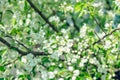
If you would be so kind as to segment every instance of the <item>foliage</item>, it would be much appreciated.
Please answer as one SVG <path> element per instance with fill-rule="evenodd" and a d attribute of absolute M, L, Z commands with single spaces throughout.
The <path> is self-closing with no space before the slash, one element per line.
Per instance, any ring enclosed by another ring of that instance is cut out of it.
<path fill-rule="evenodd" d="M 120 0 L 33 0 L 0 0 L 0 80 L 58 80 L 108 80 L 117 79 L 120 77 L 119 72 L 120 74 L 120 35 L 119 37 L 120 31 Z"/>

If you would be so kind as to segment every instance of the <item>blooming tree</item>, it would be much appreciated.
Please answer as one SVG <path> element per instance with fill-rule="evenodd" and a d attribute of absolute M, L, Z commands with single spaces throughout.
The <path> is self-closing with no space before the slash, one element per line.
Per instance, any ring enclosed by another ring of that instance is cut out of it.
<path fill-rule="evenodd" d="M 120 34 L 120 0 L 0 0 L 0 80 L 113 80 L 119 79 L 120 75 Z"/>

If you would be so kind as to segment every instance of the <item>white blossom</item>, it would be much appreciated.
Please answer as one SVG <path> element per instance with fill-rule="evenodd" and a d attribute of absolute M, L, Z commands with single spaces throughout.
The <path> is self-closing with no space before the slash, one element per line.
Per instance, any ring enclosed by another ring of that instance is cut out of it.
<path fill-rule="evenodd" d="M 77 62 L 77 59 L 74 58 L 70 61 L 73 63 Z"/>
<path fill-rule="evenodd" d="M 64 80 L 64 78 L 60 78 L 57 80 Z"/>
<path fill-rule="evenodd" d="M 56 21 L 54 22 L 59 22 L 60 20 L 58 16 L 53 16 L 49 18 L 50 23 L 51 22 Z"/>
<path fill-rule="evenodd" d="M 72 76 L 72 80 L 76 80 L 76 76 Z"/>
<path fill-rule="evenodd" d="M 54 74 L 57 74 L 58 72 L 58 70 L 54 70 Z"/>
<path fill-rule="evenodd" d="M 54 66 L 55 64 L 56 63 L 52 62 L 51 65 Z"/>
<path fill-rule="evenodd" d="M 83 38 L 86 34 L 87 27 L 86 24 L 84 24 L 80 31 L 80 38 Z"/>
<path fill-rule="evenodd" d="M 52 48 L 48 48 L 48 51 L 51 55 L 53 53 L 53 49 Z"/>
<path fill-rule="evenodd" d="M 103 4 L 100 2 L 96 2 L 98 3 L 93 3 L 93 6 L 95 7 L 99 7 Z"/>
<path fill-rule="evenodd" d="M 28 17 L 26 20 L 26 25 L 29 25 L 30 21 L 30 19 Z"/>
<path fill-rule="evenodd" d="M 21 19 L 19 22 L 19 25 L 23 25 L 23 21 Z"/>
<path fill-rule="evenodd" d="M 23 73 L 23 71 L 18 69 L 16 71 L 17 76 L 18 75 L 24 74 Z"/>
<path fill-rule="evenodd" d="M 107 40 L 105 42 L 104 48 L 105 46 L 105 49 L 107 49 L 111 47 L 111 41 Z"/>
<path fill-rule="evenodd" d="M 60 62 L 59 67 L 62 67 L 62 64 Z"/>
<path fill-rule="evenodd" d="M 56 2 L 58 2 L 58 0 L 53 0 Z"/>
<path fill-rule="evenodd" d="M 73 45 L 73 40 L 68 40 L 67 45 L 66 43 L 67 47 L 72 47 Z"/>
<path fill-rule="evenodd" d="M 109 23 L 105 23 L 105 27 L 106 29 L 110 28 L 110 24 Z"/>
<path fill-rule="evenodd" d="M 79 65 L 79 67 L 84 67 L 84 63 L 80 62 Z"/>
<path fill-rule="evenodd" d="M 67 6 L 66 9 L 66 11 L 71 11 L 71 12 L 75 9 L 71 6 Z"/>
<path fill-rule="evenodd" d="M 36 62 L 38 61 L 36 61 L 33 59 L 31 60 L 29 65 L 33 67 L 37 64 Z"/>
<path fill-rule="evenodd" d="M 88 60 L 88 59 L 84 57 L 83 59 L 82 57 L 80 64 L 79 62 L 79 67 L 83 67 L 84 66 L 84 62 L 85 64 Z"/>
<path fill-rule="evenodd" d="M 48 72 L 49 79 L 53 79 L 55 76 L 54 72 Z"/>
<path fill-rule="evenodd" d="M 60 42 L 60 45 L 64 45 L 63 46 L 66 44 L 65 40 L 62 39 Z"/>
<path fill-rule="evenodd" d="M 64 48 L 65 47 L 62 46 L 58 47 L 58 51 L 61 52 L 65 51 L 64 50 Z"/>
<path fill-rule="evenodd" d="M 64 29 L 62 29 L 61 32 L 64 33 L 67 31 Z"/>
<path fill-rule="evenodd" d="M 74 70 L 73 66 L 69 66 L 68 69 L 69 71 L 73 71 Z"/>
<path fill-rule="evenodd" d="M 120 0 L 115 0 L 115 4 L 120 8 Z"/>
<path fill-rule="evenodd" d="M 45 70 L 41 71 L 42 76 L 40 77 L 44 80 L 48 80 L 48 75 L 50 74 L 49 71 L 47 75 L 47 71 L 43 71 Z M 50 76 L 50 78 L 51 78 L 51 77 Z"/>
<path fill-rule="evenodd" d="M 17 18 L 16 13 L 15 15 L 14 13 L 13 18 Z"/>
<path fill-rule="evenodd" d="M 74 70 L 73 73 L 74 76 L 78 76 L 80 73 L 80 71 L 78 70 Z"/>
<path fill-rule="evenodd" d="M 26 57 L 28 58 L 26 59 L 30 61 L 33 60 L 33 55 L 31 54 L 28 54 Z"/>
<path fill-rule="evenodd" d="M 93 64 L 99 65 L 100 64 L 98 60 L 94 57 L 95 58 L 90 58 L 89 61 L 92 65 Z"/>
<path fill-rule="evenodd" d="M 21 62 L 27 63 L 27 59 L 24 55 L 21 59 Z"/>
<path fill-rule="evenodd" d="M 68 47 L 64 47 L 64 52 L 69 53 L 70 53 L 70 48 Z"/>
<path fill-rule="evenodd" d="M 28 14 L 27 17 L 30 18 L 31 16 L 32 15 Z"/>
<path fill-rule="evenodd" d="M 99 65 L 97 70 L 99 71 L 97 72 L 103 73 L 107 73 L 107 71 L 105 67 L 100 65 Z"/>

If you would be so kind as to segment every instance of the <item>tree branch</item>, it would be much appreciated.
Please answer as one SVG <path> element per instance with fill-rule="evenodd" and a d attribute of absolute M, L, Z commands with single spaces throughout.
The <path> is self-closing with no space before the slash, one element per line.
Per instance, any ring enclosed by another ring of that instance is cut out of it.
<path fill-rule="evenodd" d="M 117 28 L 115 29 L 109 33 L 105 35 L 101 38 L 87 47 L 81 52 L 88 50 L 91 46 L 93 46 L 98 43 L 102 41 L 104 39 L 112 34 L 117 31 L 120 30 L 120 28 Z"/>
<path fill-rule="evenodd" d="M 31 50 L 24 45 L 24 44 L 19 41 L 14 39 L 13 37 L 7 34 L 6 35 L 4 31 L 0 30 L 3 34 L 4 32 L 5 37 L 7 37 L 15 41 L 20 45 L 24 47 L 25 49 L 29 50 Z"/>
<path fill-rule="evenodd" d="M 43 16 L 43 14 L 33 3 L 29 0 L 27 0 L 27 1 L 34 10 L 43 18 L 43 21 L 44 19 L 46 23 L 49 24 L 49 25 L 54 31 L 58 33 L 58 31 L 53 24 L 51 24 L 47 18 L 46 18 L 44 14 Z"/>
<path fill-rule="evenodd" d="M 20 53 L 18 54 L 25 55 L 28 53 L 24 52 L 16 47 L 13 46 L 4 39 L 1 37 L 0 36 L 0 41 L 11 49 L 14 49 Z"/>
<path fill-rule="evenodd" d="M 32 54 L 35 56 L 50 55 L 48 54 L 43 53 L 45 52 L 32 51 L 30 51 L 27 47 L 27 51 L 23 51 L 17 47 L 11 45 L 11 44 L 1 37 L 0 38 L 0 42 L 1 42 L 7 46 L 8 48 L 16 50 L 17 52 L 23 56 L 31 53 Z"/>
<path fill-rule="evenodd" d="M 10 37 L 9 38 L 15 41 L 22 46 L 28 50 L 30 49 L 28 48 L 22 43 L 17 40 L 13 39 L 14 38 L 8 35 L 4 36 L 6 37 Z"/>

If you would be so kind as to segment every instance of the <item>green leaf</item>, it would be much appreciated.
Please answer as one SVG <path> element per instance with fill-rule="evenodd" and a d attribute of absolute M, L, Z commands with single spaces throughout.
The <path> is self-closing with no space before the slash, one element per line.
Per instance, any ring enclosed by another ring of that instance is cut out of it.
<path fill-rule="evenodd" d="M 21 75 L 17 78 L 24 78 L 25 76 L 26 75 Z"/>
<path fill-rule="evenodd" d="M 46 63 L 50 62 L 48 57 L 43 57 L 42 59 L 42 63 Z"/>
<path fill-rule="evenodd" d="M 85 3 L 82 3 L 80 2 L 76 4 L 75 7 L 75 11 L 78 12 L 82 11 L 84 9 L 85 5 Z"/>
<path fill-rule="evenodd" d="M 2 55 L 6 53 L 7 51 L 7 49 L 2 49 L 4 50 L 0 50 L 0 55 Z"/>
<path fill-rule="evenodd" d="M 4 78 L 0 78 L 0 80 L 6 80 Z"/>
<path fill-rule="evenodd" d="M 10 33 L 12 35 L 21 34 L 20 31 L 21 31 L 20 28 L 13 28 Z"/>
<path fill-rule="evenodd" d="M 29 7 L 27 1 L 25 1 L 24 5 L 25 3 L 24 8 L 25 13 L 28 13 Z"/>
<path fill-rule="evenodd" d="M 65 69 L 60 70 L 57 74 L 59 75 L 62 75 L 66 73 L 68 71 Z"/>
<path fill-rule="evenodd" d="M 3 71 L 1 72 L 5 71 L 5 66 L 0 66 L 0 71 Z"/>
<path fill-rule="evenodd" d="M 26 76 L 28 80 L 31 80 L 31 75 L 28 75 Z"/>

